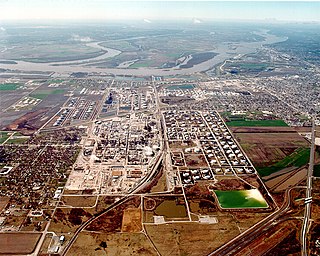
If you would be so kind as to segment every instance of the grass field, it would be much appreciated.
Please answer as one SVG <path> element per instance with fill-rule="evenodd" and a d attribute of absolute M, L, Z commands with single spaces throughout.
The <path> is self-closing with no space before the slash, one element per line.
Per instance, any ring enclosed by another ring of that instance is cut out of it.
<path fill-rule="evenodd" d="M 207 255 L 214 250 L 239 234 L 239 230 L 234 219 L 230 216 L 225 215 L 222 217 L 217 217 L 219 223 L 211 224 L 187 223 L 175 223 L 156 225 L 145 225 L 145 230 L 162 256 L 196 256 Z"/>
<path fill-rule="evenodd" d="M 157 255 L 150 242 L 143 233 L 105 233 L 85 232 L 81 232 L 75 242 L 70 249 L 67 255 L 69 256 L 76 255 L 100 256 L 107 255 L 111 255 L 132 256 L 136 255 L 143 256 L 150 256 Z"/>
<path fill-rule="evenodd" d="M 9 136 L 8 132 L 0 131 L 0 144 L 4 142 L 10 135 Z"/>
<path fill-rule="evenodd" d="M 307 164 L 309 160 L 310 154 L 310 149 L 308 148 L 300 148 L 296 150 L 291 154 L 280 161 L 268 167 L 258 167 L 256 168 L 258 172 L 261 176 L 266 176 L 290 166 L 300 167 Z"/>
<path fill-rule="evenodd" d="M 6 146 L 8 144 L 22 144 L 26 142 L 27 140 L 28 142 L 29 137 L 16 137 L 15 139 L 15 137 L 10 139 L 6 142 Z"/>
<path fill-rule="evenodd" d="M 20 87 L 20 84 L 18 83 L 3 83 L 5 84 L 0 84 L 0 91 L 4 91 L 15 90 Z"/>
<path fill-rule="evenodd" d="M 232 127 L 245 127 L 243 126 L 252 127 L 260 126 L 262 127 L 266 127 L 285 126 L 289 126 L 282 120 L 241 120 L 237 121 L 232 121 L 226 122 L 227 126 Z"/>
<path fill-rule="evenodd" d="M 151 61 L 140 61 L 136 62 L 134 64 L 130 65 L 130 68 L 137 68 L 148 67 L 152 66 L 153 62 Z"/>
<path fill-rule="evenodd" d="M 218 196 L 219 203 L 222 208 L 257 208 L 268 207 L 267 203 L 266 202 L 260 192 L 256 189 L 253 189 L 249 190 L 238 190 L 222 191 L 218 190 L 214 192 Z"/>
<path fill-rule="evenodd" d="M 66 91 L 63 89 L 57 89 L 53 90 L 49 90 L 37 91 L 36 92 L 29 95 L 29 96 L 37 99 L 41 99 L 41 100 L 46 98 L 49 95 L 63 94 Z"/>

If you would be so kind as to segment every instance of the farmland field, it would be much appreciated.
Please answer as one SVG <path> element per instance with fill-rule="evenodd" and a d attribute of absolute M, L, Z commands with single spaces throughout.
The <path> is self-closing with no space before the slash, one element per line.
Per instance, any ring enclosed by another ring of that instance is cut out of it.
<path fill-rule="evenodd" d="M 291 154 L 280 161 L 270 166 L 266 167 L 257 167 L 257 170 L 261 176 L 266 176 L 290 166 L 300 167 L 307 164 L 309 160 L 310 153 L 310 149 L 308 148 L 299 148 Z"/>
<path fill-rule="evenodd" d="M 296 150 L 300 148 L 304 148 L 308 147 L 307 141 L 301 136 L 297 132 L 288 130 L 284 131 L 285 127 L 269 127 L 264 127 L 264 129 L 257 128 L 252 130 L 251 128 L 239 127 L 241 128 L 232 128 L 233 133 L 238 141 L 241 145 L 244 150 L 255 166 L 259 168 L 270 166 L 280 161 L 291 154 Z"/>
<path fill-rule="evenodd" d="M 121 232 L 139 232 L 142 230 L 141 215 L 141 209 L 139 208 L 129 208 L 125 210 L 124 209 Z"/>
<path fill-rule="evenodd" d="M 17 254 L 28 254 L 32 253 L 40 237 L 40 233 L 0 233 L 0 254 L 4 255 Z"/>
<path fill-rule="evenodd" d="M 232 121 L 226 122 L 227 126 L 232 127 L 240 127 L 244 126 L 251 127 L 260 127 L 258 126 L 265 127 L 274 127 L 278 126 L 282 127 L 289 126 L 282 120 L 241 120 L 237 121 Z"/>
<path fill-rule="evenodd" d="M 16 83 L 3 83 L 5 84 L 0 84 L 0 91 L 4 91 L 17 90 L 15 89 L 19 88 L 20 84 Z"/>
<path fill-rule="evenodd" d="M 47 97 L 49 95 L 64 94 L 65 90 L 63 89 L 56 89 L 54 90 L 38 90 L 31 94 L 30 93 L 30 97 L 33 97 L 39 99 L 43 99 Z"/>
<path fill-rule="evenodd" d="M 215 192 L 218 198 L 220 206 L 223 208 L 264 208 L 269 206 L 267 204 L 260 192 L 256 189 L 250 189 L 252 190 L 247 190 L 221 191 L 217 190 Z"/>

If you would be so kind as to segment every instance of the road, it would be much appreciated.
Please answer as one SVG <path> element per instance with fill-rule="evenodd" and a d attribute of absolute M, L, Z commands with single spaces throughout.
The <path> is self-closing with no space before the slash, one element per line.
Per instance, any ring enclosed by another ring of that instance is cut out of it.
<path fill-rule="evenodd" d="M 314 164 L 315 148 L 315 118 L 313 118 L 312 123 L 312 130 L 311 143 L 310 158 L 308 171 L 307 176 L 307 181 L 306 198 L 311 198 L 312 194 L 312 180 Z M 308 255 L 307 250 L 307 242 L 308 228 L 310 223 L 311 207 L 311 200 L 310 202 L 305 204 L 305 208 L 304 215 L 303 223 L 301 231 L 301 235 L 302 245 L 301 254 L 302 256 L 306 256 Z"/>
<path fill-rule="evenodd" d="M 284 202 L 280 209 L 279 209 L 261 221 L 254 225 L 250 228 L 216 250 L 209 254 L 209 256 L 224 256 L 233 255 L 238 252 L 245 248 L 264 232 L 271 228 L 273 223 L 287 212 L 290 208 L 290 194 L 293 189 L 298 188 L 306 188 L 304 187 L 293 187 L 286 190 Z"/>
<path fill-rule="evenodd" d="M 62 256 L 66 255 L 73 244 L 76 240 L 80 232 L 84 230 L 87 227 L 93 222 L 106 213 L 129 200 L 130 198 L 134 196 L 137 191 L 141 190 L 147 186 L 153 181 L 153 176 L 154 178 L 157 174 L 157 170 L 160 168 L 158 168 L 162 161 L 162 155 L 159 155 L 157 162 L 151 172 L 146 176 L 144 178 L 128 195 L 126 195 L 119 200 L 108 207 L 102 212 L 98 215 L 92 218 L 85 222 L 77 229 L 75 233 L 66 246 L 61 254 Z"/>
<path fill-rule="evenodd" d="M 142 190 L 152 183 L 154 179 L 158 174 L 161 165 L 163 161 L 164 153 L 166 150 L 166 145 L 164 142 L 162 145 L 162 153 L 159 153 L 152 168 L 148 174 L 139 182 L 139 184 L 126 195 L 124 196 L 119 200 L 108 207 L 104 210 L 98 215 L 90 219 L 81 225 L 77 230 L 64 249 L 61 255 L 64 256 L 66 255 L 73 244 L 76 240 L 80 232 L 84 230 L 87 227 L 93 222 L 103 215 L 125 202 L 135 195 L 137 192 Z M 156 95 L 157 97 L 157 109 L 156 114 L 160 119 L 160 108 L 158 100 L 158 95 Z M 161 131 L 161 139 L 163 135 Z"/>

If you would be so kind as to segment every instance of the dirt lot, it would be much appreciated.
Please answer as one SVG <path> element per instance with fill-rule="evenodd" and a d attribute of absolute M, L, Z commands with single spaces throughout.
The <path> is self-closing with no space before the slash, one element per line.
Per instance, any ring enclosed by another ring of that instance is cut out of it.
<path fill-rule="evenodd" d="M 142 230 L 141 215 L 141 209 L 139 208 L 127 208 L 129 209 L 125 209 L 124 212 L 122 221 L 122 225 L 121 232 L 139 232 Z"/>
<path fill-rule="evenodd" d="M 198 255 L 196 256 L 206 255 L 218 247 L 230 240 L 240 233 L 233 218 L 224 216 L 223 218 L 218 218 L 218 223 L 214 224 L 183 223 L 166 224 L 156 225 L 145 225 L 146 232 L 152 240 L 162 256 L 187 255 Z"/>
<path fill-rule="evenodd" d="M 99 256 L 110 255 L 133 256 L 150 256 L 157 255 L 152 245 L 145 235 L 141 233 L 118 233 L 110 234 L 102 233 L 82 232 L 79 236 L 75 243 L 69 251 L 68 256 L 78 255 Z"/>
<path fill-rule="evenodd" d="M 8 203 L 10 199 L 9 197 L 0 197 L 0 211 L 1 213 L 4 208 L 5 208 Z"/>
<path fill-rule="evenodd" d="M 189 168 L 193 168 L 208 167 L 208 165 L 203 154 L 186 154 L 184 155 L 186 164 Z"/>
<path fill-rule="evenodd" d="M 0 255 L 21 254 L 28 254 L 32 253 L 41 235 L 42 234 L 36 233 L 0 233 Z"/>
<path fill-rule="evenodd" d="M 41 117 L 45 115 L 48 110 L 49 109 L 40 109 L 35 111 L 29 112 L 21 117 L 17 119 L 13 122 L 7 127 L 10 130 L 25 130 L 25 129 L 30 130 L 34 130 L 39 127 L 34 127 L 33 122 L 33 121 L 41 119 Z"/>
<path fill-rule="evenodd" d="M 218 190 L 240 190 L 251 189 L 251 185 L 250 187 L 249 185 L 238 178 L 221 178 L 218 182 L 213 185 L 212 186 L 213 189 Z"/>
<path fill-rule="evenodd" d="M 305 147 L 309 146 L 305 139 L 301 137 L 298 133 L 294 132 L 273 132 L 271 133 L 267 131 L 266 132 L 250 133 L 237 132 L 235 129 L 234 134 L 240 144 L 248 155 L 248 156 L 255 165 L 261 167 L 270 165 L 284 158 L 294 152 L 298 148 Z"/>

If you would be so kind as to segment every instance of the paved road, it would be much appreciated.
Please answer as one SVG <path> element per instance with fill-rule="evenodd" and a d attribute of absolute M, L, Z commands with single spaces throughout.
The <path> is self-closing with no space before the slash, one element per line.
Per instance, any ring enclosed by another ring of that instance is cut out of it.
<path fill-rule="evenodd" d="M 162 145 L 162 153 L 158 155 L 152 168 L 152 169 L 149 174 L 145 176 L 135 188 L 130 191 L 128 195 L 126 195 L 119 200 L 108 207 L 102 212 L 98 215 L 90 219 L 81 225 L 77 230 L 64 249 L 61 255 L 64 256 L 66 255 L 73 244 L 76 240 L 80 232 L 84 230 L 87 227 L 93 222 L 106 213 L 120 205 L 128 200 L 132 197 L 138 192 L 142 190 L 152 183 L 155 177 L 157 176 L 160 169 L 160 165 L 162 164 L 165 150 L 166 150 L 166 144 Z M 158 99 L 158 95 L 156 95 L 157 99 L 157 110 L 156 114 L 160 119 L 160 111 Z M 163 135 L 161 132 L 161 139 Z"/>
<path fill-rule="evenodd" d="M 310 198 L 312 195 L 312 180 L 314 164 L 315 146 L 315 120 L 313 117 L 312 124 L 312 130 L 311 143 L 310 158 L 308 171 L 307 176 L 307 181 L 306 198 Z M 304 218 L 301 232 L 302 248 L 301 252 L 302 256 L 306 256 L 308 255 L 307 250 L 307 242 L 308 228 L 310 223 L 311 207 L 311 201 L 305 204 Z"/>
<path fill-rule="evenodd" d="M 305 188 L 303 187 L 293 187 L 286 190 L 284 202 L 280 209 L 279 209 L 261 221 L 250 228 L 233 239 L 216 250 L 209 254 L 209 256 L 227 256 L 233 255 L 248 246 L 253 241 L 263 233 L 267 231 L 275 222 L 277 220 L 285 214 L 290 208 L 290 194 L 293 189 L 298 188 Z"/>

